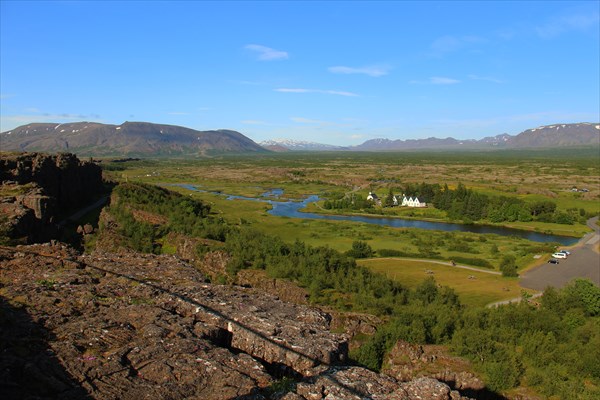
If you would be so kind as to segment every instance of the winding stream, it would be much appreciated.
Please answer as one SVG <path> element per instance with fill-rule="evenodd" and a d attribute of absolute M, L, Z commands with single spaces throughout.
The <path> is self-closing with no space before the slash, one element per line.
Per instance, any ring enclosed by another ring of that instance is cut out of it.
<path fill-rule="evenodd" d="M 273 208 L 267 212 L 274 216 L 304 219 L 336 220 L 360 222 L 400 228 L 415 228 L 433 230 L 469 232 L 483 234 L 496 234 L 504 236 L 514 236 L 537 242 L 556 242 L 566 246 L 575 244 L 579 238 L 562 236 L 495 226 L 437 222 L 376 216 L 338 215 L 319 214 L 299 211 L 310 203 L 320 200 L 317 195 L 312 195 L 301 201 L 281 201 L 273 200 L 279 198 L 284 192 L 280 189 L 274 189 L 257 198 L 229 195 L 211 192 L 215 194 L 221 194 L 227 196 L 227 200 L 244 200 L 264 202 L 271 204 Z M 185 184 L 177 184 L 177 186 L 194 191 L 208 192 L 193 185 Z"/>

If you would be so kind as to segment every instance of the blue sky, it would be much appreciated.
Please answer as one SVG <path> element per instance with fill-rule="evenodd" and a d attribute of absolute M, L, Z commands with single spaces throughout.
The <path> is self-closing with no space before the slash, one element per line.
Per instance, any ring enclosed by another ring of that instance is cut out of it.
<path fill-rule="evenodd" d="M 257 141 L 273 138 L 287 138 L 333 144 L 359 144 L 371 138 L 410 139 L 431 137 L 480 138 L 504 133 L 515 134 L 534 126 L 557 123 L 600 121 L 600 1 L 467 2 L 342 2 L 241 2 L 116 2 L 0 1 L 0 80 L 1 132 L 32 122 L 95 121 L 116 124 L 131 120 L 180 125 L 197 129 L 234 129 Z"/>

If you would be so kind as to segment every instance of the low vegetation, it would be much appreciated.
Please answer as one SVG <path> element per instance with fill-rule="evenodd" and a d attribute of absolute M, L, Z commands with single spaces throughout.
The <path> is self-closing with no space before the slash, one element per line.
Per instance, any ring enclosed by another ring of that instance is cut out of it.
<path fill-rule="evenodd" d="M 313 246 L 299 240 L 285 241 L 239 219 L 235 221 L 222 217 L 208 204 L 155 186 L 129 183 L 116 187 L 109 211 L 118 223 L 121 239 L 126 246 L 142 251 L 162 252 L 160 244 L 168 234 L 174 232 L 205 239 L 230 255 L 227 271 L 233 277 L 240 269 L 251 268 L 264 269 L 270 276 L 292 280 L 308 290 L 311 302 L 345 311 L 367 312 L 380 316 L 386 323 L 351 356 L 359 363 L 375 370 L 380 369 L 386 352 L 400 339 L 413 343 L 445 344 L 460 355 L 471 359 L 482 373 L 491 389 L 500 392 L 521 385 L 527 385 L 546 395 L 557 394 L 566 399 L 591 399 L 599 396 L 600 374 L 596 361 L 600 355 L 600 290 L 588 281 L 580 280 L 561 291 L 547 290 L 538 305 L 526 302 L 520 304 L 489 309 L 463 303 L 456 290 L 441 285 L 431 276 L 415 284 L 407 284 L 365 265 L 366 261 L 357 264 L 355 258 L 370 257 L 376 251 L 385 254 L 384 249 L 374 250 L 366 240 L 354 240 L 345 254 L 328 246 Z M 498 244 L 490 242 L 485 239 L 443 244 L 458 253 L 473 253 L 480 246 L 489 246 L 490 251 L 498 252 Z M 516 258 L 506 257 L 500 263 L 504 275 L 512 275 L 518 266 Z M 159 216 L 160 223 L 136 219 L 135 209 Z M 419 236 L 423 250 L 433 248 L 427 238 Z M 200 253 L 207 251 L 207 241 L 196 250 Z M 529 252 L 534 244 L 525 243 Z"/>

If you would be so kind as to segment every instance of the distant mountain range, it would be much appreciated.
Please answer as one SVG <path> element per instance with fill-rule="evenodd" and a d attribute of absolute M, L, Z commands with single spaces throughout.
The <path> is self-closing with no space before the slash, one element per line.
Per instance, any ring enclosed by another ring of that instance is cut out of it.
<path fill-rule="evenodd" d="M 202 156 L 227 153 L 251 153 L 275 151 L 392 151 L 415 150 L 457 150 L 535 148 L 545 148 L 575 146 L 600 146 L 600 123 L 555 124 L 526 130 L 515 136 L 503 134 L 478 140 L 473 139 L 465 140 L 446 138 L 409 139 L 405 140 L 373 139 L 356 146 L 338 146 L 286 139 L 267 140 L 258 144 L 242 134 L 231 130 L 221 130 L 199 131 L 184 127 L 143 122 L 126 122 L 120 125 L 112 125 L 88 122 L 77 122 L 64 124 L 40 123 L 28 124 L 0 134 L 0 151 L 41 151 L 48 152 L 67 151 L 83 155 L 105 156 L 116 155 L 169 156 L 197 155 Z"/>
<path fill-rule="evenodd" d="M 55 152 L 60 151 L 67 151 L 83 155 L 94 155 L 98 156 L 115 155 L 151 155 L 156 156 L 205 155 L 227 153 L 268 152 L 264 148 L 240 133 L 232 130 L 221 130 L 199 131 L 183 127 L 142 122 L 126 122 L 120 125 L 112 125 L 88 122 L 64 123 L 35 123 L 22 126 L 0 134 L 0 148 L 3 150 Z"/>
<path fill-rule="evenodd" d="M 467 150 L 486 149 L 537 148 L 549 148 L 554 147 L 600 145 L 600 123 L 576 123 L 572 124 L 558 124 L 538 127 L 524 131 L 513 137 L 506 133 L 477 140 L 473 139 L 462 140 L 451 138 L 442 139 L 433 137 L 425 139 L 392 140 L 383 138 L 371 139 L 359 145 L 346 147 L 282 139 L 271 140 L 259 143 L 264 147 L 274 151 L 334 151 L 341 150 L 364 151 L 391 151 L 414 150 L 456 150 L 463 149 Z"/>
<path fill-rule="evenodd" d="M 574 124 L 561 124 L 544 126 L 524 131 L 515 136 L 504 133 L 493 137 L 488 137 L 478 140 L 473 139 L 465 140 L 459 140 L 452 138 L 441 139 L 437 138 L 398 140 L 378 139 L 369 140 L 360 145 L 353 147 L 354 150 L 375 151 L 391 151 L 425 149 L 453 149 L 528 148 L 544 148 L 572 146 L 600 145 L 600 124 L 584 123 L 576 123 Z"/>
<path fill-rule="evenodd" d="M 337 146 L 306 141 L 301 141 L 290 139 L 273 139 L 260 142 L 258 143 L 265 148 L 274 151 L 327 151 L 348 150 L 348 147 Z"/>

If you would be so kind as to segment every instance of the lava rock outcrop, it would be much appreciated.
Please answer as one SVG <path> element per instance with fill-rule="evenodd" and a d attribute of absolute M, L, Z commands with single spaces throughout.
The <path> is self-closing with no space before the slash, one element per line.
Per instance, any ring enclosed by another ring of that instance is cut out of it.
<path fill-rule="evenodd" d="M 75 155 L 68 153 L 53 155 L 37 153 L 5 153 L 0 156 L 0 181 L 2 185 L 0 192 L 0 212 L 5 231 L 10 238 L 23 238 L 30 243 L 46 241 L 56 237 L 59 229 L 55 224 L 59 215 L 74 211 L 89 202 L 103 190 L 101 167 L 92 162 L 82 162 Z"/>
<path fill-rule="evenodd" d="M 11 398 L 178 399 L 326 399 L 410 399 L 415 398 L 458 399 L 461 395 L 436 380 L 399 383 L 396 379 L 347 364 L 347 337 L 329 332 L 331 317 L 317 308 L 283 302 L 275 296 L 240 287 L 208 284 L 198 269 L 174 256 L 157 256 L 124 251 L 115 253 L 103 252 L 81 255 L 67 246 L 54 242 L 41 245 L 9 247 L 0 246 L 0 339 L 0 390 Z M 283 376 L 295 383 L 282 393 L 275 390 Z"/>

